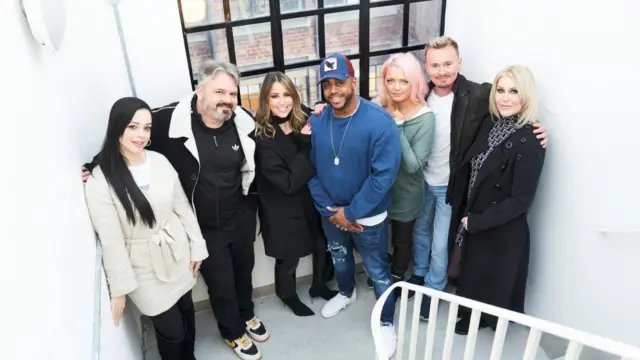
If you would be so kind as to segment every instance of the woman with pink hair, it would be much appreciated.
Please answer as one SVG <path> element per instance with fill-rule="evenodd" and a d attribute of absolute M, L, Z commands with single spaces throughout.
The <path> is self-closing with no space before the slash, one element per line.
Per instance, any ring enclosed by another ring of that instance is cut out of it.
<path fill-rule="evenodd" d="M 396 122 L 401 139 L 402 151 L 401 167 L 392 189 L 392 203 L 388 211 L 388 216 L 391 221 L 393 253 L 391 263 L 392 274 L 394 281 L 402 281 L 413 256 L 413 226 L 423 208 L 425 186 L 423 173 L 434 138 L 435 122 L 435 115 L 427 106 L 425 96 L 428 90 L 422 68 L 416 57 L 408 52 L 392 56 L 382 65 L 382 76 L 378 101 L 392 116 Z"/>

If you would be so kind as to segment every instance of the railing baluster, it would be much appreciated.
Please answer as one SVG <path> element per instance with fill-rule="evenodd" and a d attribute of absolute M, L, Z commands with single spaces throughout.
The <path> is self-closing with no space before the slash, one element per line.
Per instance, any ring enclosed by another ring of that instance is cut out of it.
<path fill-rule="evenodd" d="M 572 340 L 569 344 L 564 360 L 578 360 L 583 347 L 583 345 L 574 340 Z"/>
<path fill-rule="evenodd" d="M 529 334 L 528 340 L 526 346 L 523 358 L 523 360 L 534 360 L 536 356 L 539 345 L 540 340 L 542 333 L 539 329 L 531 328 Z"/>
<path fill-rule="evenodd" d="M 430 298 L 424 301 L 430 301 L 430 309 L 428 325 L 425 350 L 425 355 L 424 360 L 431 360 L 433 356 L 433 351 L 435 338 L 437 319 L 437 315 L 439 303 L 439 298 L 435 297 Z M 421 297 L 427 297 L 428 295 L 424 295 L 420 294 Z M 417 292 L 416 297 L 419 296 Z"/>
<path fill-rule="evenodd" d="M 464 360 L 472 360 L 474 355 L 480 319 L 482 312 L 477 309 L 473 309 L 472 311 L 470 323 L 469 330 L 466 343 L 464 355 Z"/>
<path fill-rule="evenodd" d="M 509 322 L 507 318 L 499 318 L 495 334 L 490 357 L 490 360 L 500 360 L 501 358 Z"/>
<path fill-rule="evenodd" d="M 397 344 L 396 357 L 398 359 L 402 359 L 404 344 L 404 340 L 406 324 L 407 303 L 408 299 L 408 289 L 402 286 L 401 291 L 401 301 L 399 317 Z M 393 294 L 390 296 L 394 296 Z"/>
<path fill-rule="evenodd" d="M 456 303 L 451 302 L 450 305 L 447 326 L 444 346 L 443 349 L 443 355 L 442 360 L 450 360 L 452 352 L 453 343 L 455 326 L 457 319 L 458 307 L 460 306 Z"/>
<path fill-rule="evenodd" d="M 422 300 L 422 295 L 421 297 L 419 293 L 415 293 L 414 298 L 414 304 L 412 318 L 412 322 L 410 343 L 409 356 L 409 360 L 416 360 L 417 342 L 419 332 L 420 312 Z M 398 360 L 402 360 L 399 357 Z"/>

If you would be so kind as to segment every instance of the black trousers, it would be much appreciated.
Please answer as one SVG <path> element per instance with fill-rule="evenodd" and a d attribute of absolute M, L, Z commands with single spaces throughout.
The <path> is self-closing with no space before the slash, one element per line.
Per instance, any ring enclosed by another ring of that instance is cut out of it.
<path fill-rule="evenodd" d="M 217 229 L 202 228 L 202 232 L 207 244 L 209 257 L 202 262 L 200 272 L 208 289 L 210 303 L 221 334 L 224 339 L 233 340 L 241 337 L 245 331 L 245 322 L 254 317 L 252 274 L 255 262 L 254 251 L 254 244 L 256 228 L 256 212 L 248 211 L 233 222 L 233 226 Z"/>
<path fill-rule="evenodd" d="M 394 220 L 391 221 L 393 254 L 391 262 L 392 266 L 392 274 L 398 276 L 403 276 L 408 269 L 410 261 L 413 259 L 413 231 L 415 220 L 407 222 L 402 222 Z"/>
<path fill-rule="evenodd" d="M 298 266 L 300 258 L 275 259 L 275 288 L 276 294 L 279 298 L 284 299 L 297 297 L 296 288 L 296 270 Z M 322 286 L 329 280 L 328 277 L 333 277 L 331 271 L 333 266 L 330 253 L 328 252 L 325 239 L 319 235 L 315 251 L 312 253 L 313 271 L 313 277 L 311 287 Z"/>
<path fill-rule="evenodd" d="M 195 360 L 194 352 L 195 340 L 195 310 L 190 290 L 180 298 L 176 304 L 161 314 L 151 317 L 152 322 L 155 328 L 158 351 L 162 360 Z"/>

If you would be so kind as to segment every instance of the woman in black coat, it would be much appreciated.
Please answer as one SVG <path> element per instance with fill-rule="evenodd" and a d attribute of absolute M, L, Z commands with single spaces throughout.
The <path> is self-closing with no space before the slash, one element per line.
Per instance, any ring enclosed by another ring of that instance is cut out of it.
<path fill-rule="evenodd" d="M 457 196 L 465 196 L 452 202 L 464 205 L 464 217 L 457 232 L 453 233 L 456 245 L 462 247 L 461 273 L 457 295 L 514 311 L 523 312 L 528 269 L 530 240 L 527 212 L 534 198 L 543 166 L 545 153 L 532 130 L 532 124 L 537 122 L 537 100 L 533 75 L 527 68 L 520 66 L 511 66 L 500 72 L 495 78 L 490 95 L 490 116 L 482 124 L 476 140 L 467 153 L 455 182 Z M 465 311 L 456 326 L 456 334 L 467 334 L 470 326 L 470 313 Z M 479 327 L 491 326 L 495 331 L 497 318 L 483 314 Z M 467 191 L 459 191 L 461 186 Z"/>
<path fill-rule="evenodd" d="M 328 300 L 338 293 L 328 289 L 326 284 L 327 276 L 333 266 L 320 223 L 320 218 L 310 194 L 307 183 L 315 174 L 315 168 L 309 160 L 311 128 L 306 122 L 310 113 L 308 109 L 301 106 L 298 93 L 292 81 L 282 72 L 272 72 L 266 75 L 260 91 L 260 104 L 256 114 L 256 129 L 253 135 L 256 142 L 256 184 L 259 201 L 258 213 L 266 255 L 276 259 L 275 270 L 275 280 L 276 294 L 297 316 L 309 316 L 315 313 L 301 302 L 296 292 L 296 271 L 300 258 L 313 254 L 313 281 L 309 293 L 311 297 L 321 297 Z"/>

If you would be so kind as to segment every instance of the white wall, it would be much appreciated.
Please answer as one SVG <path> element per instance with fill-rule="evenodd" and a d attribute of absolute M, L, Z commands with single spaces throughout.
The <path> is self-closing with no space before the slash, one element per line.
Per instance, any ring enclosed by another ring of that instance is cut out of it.
<path fill-rule="evenodd" d="M 3 337 L 0 355 L 1 359 L 91 359 L 93 342 L 95 262 L 95 240 L 86 209 L 79 165 L 91 157 L 99 148 L 111 104 L 119 97 L 129 94 L 125 70 L 121 55 L 112 13 L 107 1 L 68 0 L 68 20 L 67 37 L 58 55 L 45 54 L 34 42 L 16 0 L 0 2 L 0 35 L 3 63 L 0 69 L 0 97 L 3 101 L 1 154 L 3 167 L 1 179 L 0 194 L 6 212 L 1 221 L 3 249 L 0 253 L 3 294 L 1 304 L 3 311 Z M 102 346 L 119 347 L 127 329 L 104 325 Z M 123 346 L 115 350 L 111 359 L 140 359 L 129 347 Z"/>
<path fill-rule="evenodd" d="M 536 75 L 545 110 L 541 120 L 549 130 L 550 143 L 542 179 L 531 218 L 533 239 L 527 310 L 533 315 L 640 346 L 638 300 L 640 296 L 640 283 L 636 280 L 640 271 L 640 218 L 637 211 L 640 195 L 637 187 L 640 164 L 637 159 L 639 133 L 637 85 L 640 80 L 640 49 L 637 45 L 637 35 L 640 31 L 640 4 L 634 0 L 586 1 L 577 2 L 550 0 L 523 1 L 503 0 L 458 0 L 447 3 L 446 33 L 459 40 L 463 59 L 462 73 L 477 81 L 492 81 L 495 74 L 507 64 L 520 63 L 529 66 Z"/>

